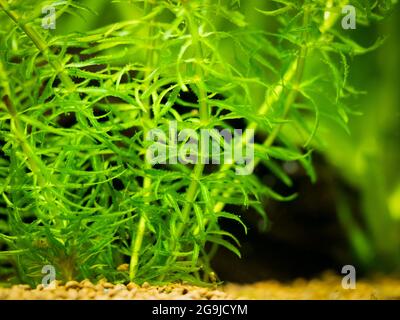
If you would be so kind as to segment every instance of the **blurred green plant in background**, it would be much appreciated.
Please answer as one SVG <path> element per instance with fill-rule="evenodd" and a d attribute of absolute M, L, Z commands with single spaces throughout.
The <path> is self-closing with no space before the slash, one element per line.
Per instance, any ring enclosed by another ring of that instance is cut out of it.
<path fill-rule="evenodd" d="M 383 44 L 375 51 L 368 55 L 355 60 L 350 72 L 350 81 L 360 90 L 365 92 L 352 101 L 360 115 L 352 117 L 349 121 L 349 134 L 333 125 L 326 135 L 329 147 L 322 149 L 333 165 L 339 168 L 343 178 L 347 180 L 360 195 L 355 200 L 343 191 L 338 190 L 338 214 L 348 235 L 355 254 L 364 269 L 370 271 L 399 271 L 400 267 L 400 89 L 400 67 L 399 63 L 400 49 L 399 39 L 400 17 L 398 8 L 386 22 L 378 21 L 370 25 L 365 30 L 354 32 L 355 37 L 366 43 L 379 34 L 388 35 Z M 359 203 L 359 209 L 354 208 L 354 203 Z"/>

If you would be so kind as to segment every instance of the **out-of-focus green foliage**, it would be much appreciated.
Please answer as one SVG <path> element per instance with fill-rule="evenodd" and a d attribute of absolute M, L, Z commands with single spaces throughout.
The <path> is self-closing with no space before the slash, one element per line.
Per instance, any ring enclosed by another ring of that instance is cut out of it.
<path fill-rule="evenodd" d="M 400 20 L 399 9 L 388 20 L 372 24 L 364 34 L 362 31 L 354 32 L 354 37 L 366 41 L 371 41 L 371 37 L 380 34 L 386 34 L 387 38 L 382 46 L 373 53 L 357 61 L 351 69 L 351 81 L 361 90 L 365 90 L 364 94 L 353 100 L 354 109 L 360 112 L 361 116 L 353 117 L 349 120 L 350 134 L 345 133 L 333 125 L 326 135 L 329 147 L 324 150 L 333 164 L 339 168 L 343 176 L 354 188 L 359 194 L 359 198 L 353 199 L 343 192 L 338 191 L 338 213 L 347 231 L 356 256 L 365 269 L 370 270 L 393 271 L 400 270 L 400 116 L 400 93 L 399 89 L 400 77 L 400 68 L 399 59 L 400 53 L 399 36 Z M 359 204 L 362 212 L 355 211 L 354 203 Z"/>

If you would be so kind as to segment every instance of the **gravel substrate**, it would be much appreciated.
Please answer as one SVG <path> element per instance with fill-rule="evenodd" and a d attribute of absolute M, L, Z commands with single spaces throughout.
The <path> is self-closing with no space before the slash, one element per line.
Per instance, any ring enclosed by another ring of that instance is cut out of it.
<path fill-rule="evenodd" d="M 342 286 L 342 278 L 330 273 L 325 273 L 321 278 L 309 280 L 299 279 L 292 282 L 284 284 L 274 280 L 260 282 L 253 284 L 247 285 L 227 284 L 224 289 L 227 292 L 232 295 L 248 299 L 273 300 L 289 299 L 290 300 L 355 300 L 400 299 L 400 278 L 384 277 L 380 276 L 370 280 L 357 280 L 355 289 L 344 289 Z"/>
<path fill-rule="evenodd" d="M 228 284 L 217 289 L 178 284 L 172 284 L 165 286 L 151 286 L 146 283 L 141 286 L 131 283 L 127 285 L 109 283 L 105 281 L 94 284 L 87 280 L 81 282 L 71 281 L 63 285 L 56 283 L 54 288 L 44 288 L 40 284 L 35 290 L 25 285 L 18 285 L 11 288 L 0 289 L 0 299 L 22 300 L 26 299 L 33 300 L 63 299 L 74 300 L 90 299 L 101 300 L 115 299 L 120 300 L 130 299 L 141 300 L 193 300 L 256 299 L 324 299 L 336 300 L 341 299 L 400 299 L 400 278 L 378 277 L 370 281 L 363 280 L 357 281 L 356 289 L 343 289 L 341 285 L 342 278 L 328 273 L 319 278 L 308 281 L 301 279 L 285 284 L 271 280 L 248 285 Z"/>
<path fill-rule="evenodd" d="M 0 299 L 19 300 L 52 300 L 56 299 L 77 300 L 111 300 L 123 300 L 127 299 L 142 300 L 208 300 L 233 299 L 235 298 L 220 290 L 216 290 L 188 285 L 174 284 L 163 286 L 151 286 L 146 283 L 141 286 L 131 283 L 127 285 L 119 284 L 114 285 L 105 281 L 101 281 L 96 285 L 87 280 L 80 282 L 70 281 L 63 285 L 56 283 L 53 284 L 53 288 L 49 287 L 45 288 L 39 284 L 35 290 L 26 285 L 17 285 L 7 289 L 6 288 L 0 289 Z"/>

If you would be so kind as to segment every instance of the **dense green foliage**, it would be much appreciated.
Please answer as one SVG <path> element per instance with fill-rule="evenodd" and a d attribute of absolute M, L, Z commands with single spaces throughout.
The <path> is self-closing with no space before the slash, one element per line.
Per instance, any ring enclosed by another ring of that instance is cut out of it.
<path fill-rule="evenodd" d="M 255 165 L 263 165 L 289 186 L 292 182 L 282 167 L 282 162 L 299 161 L 312 178 L 316 179 L 311 162 L 312 147 L 323 144 L 318 134 L 321 121 L 333 121 L 345 128 L 351 108 L 345 102 L 358 91 L 348 84 L 349 60 L 354 56 L 369 52 L 381 43 L 380 38 L 367 49 L 353 41 L 351 31 L 341 29 L 342 8 L 348 1 L 263 1 L 213 0 L 101 1 L 69 1 L 57 1 L 57 31 L 41 29 L 41 8 L 50 1 L 0 0 L 0 140 L 1 144 L 0 163 L 0 239 L 4 249 L 0 254 L 1 272 L 28 283 L 34 283 L 41 278 L 42 266 L 55 265 L 58 280 L 106 277 L 114 281 L 155 282 L 185 280 L 192 282 L 207 281 L 211 272 L 210 260 L 220 244 L 240 255 L 236 238 L 219 227 L 221 219 L 241 220 L 235 213 L 223 211 L 226 205 L 253 207 L 267 221 L 263 200 L 268 197 L 289 201 L 294 195 L 286 197 L 277 194 L 254 175 L 235 175 L 237 164 L 206 167 L 201 164 L 152 166 L 145 160 L 146 144 L 144 137 L 152 128 L 166 128 L 169 120 L 176 120 L 179 128 L 251 128 L 256 130 Z M 382 18 L 391 11 L 392 2 L 354 1 L 359 27 Z M 77 30 L 66 15 L 84 13 L 94 6 L 100 11 L 115 13 L 116 18 Z M 129 261 L 129 271 L 118 271 L 117 266 Z"/>

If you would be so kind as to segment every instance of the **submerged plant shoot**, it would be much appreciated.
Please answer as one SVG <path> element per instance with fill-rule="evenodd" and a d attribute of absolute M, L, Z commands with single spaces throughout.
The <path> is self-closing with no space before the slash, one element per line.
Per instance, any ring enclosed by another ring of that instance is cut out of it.
<path fill-rule="evenodd" d="M 326 171 L 340 177 L 342 186 L 334 184 L 333 211 L 347 244 L 349 263 L 365 273 L 377 271 L 395 272 L 400 270 L 400 246 L 399 103 L 394 62 L 400 51 L 394 35 L 396 31 L 396 1 L 294 0 L 154 0 L 84 1 L 0 0 L 0 281 L 5 286 L 23 283 L 35 287 L 47 276 L 62 283 L 85 280 L 158 285 L 181 283 L 201 286 L 218 285 L 228 278 L 214 266 L 221 252 L 235 255 L 246 263 L 247 233 L 265 234 L 285 227 L 271 218 L 297 207 L 294 201 L 307 198 L 317 209 L 328 191 L 316 186 L 326 174 L 319 169 L 322 158 Z M 313 199 L 300 185 L 295 172 L 303 172 L 308 181 L 321 195 Z M 382 48 L 393 50 L 385 72 L 368 72 L 368 68 L 379 68 L 374 56 L 381 55 L 380 66 L 385 66 Z M 365 142 L 370 147 L 356 154 L 357 146 L 363 146 L 358 133 L 369 135 Z M 390 97 L 373 107 L 371 101 L 379 101 L 377 90 L 373 85 L 381 87 L 381 96 Z M 379 125 L 369 113 L 376 109 L 383 109 Z M 377 157 L 382 152 L 392 154 L 390 162 Z M 378 138 L 383 132 L 376 128 L 386 128 L 386 138 Z M 287 209 L 275 213 L 277 207 Z"/>

